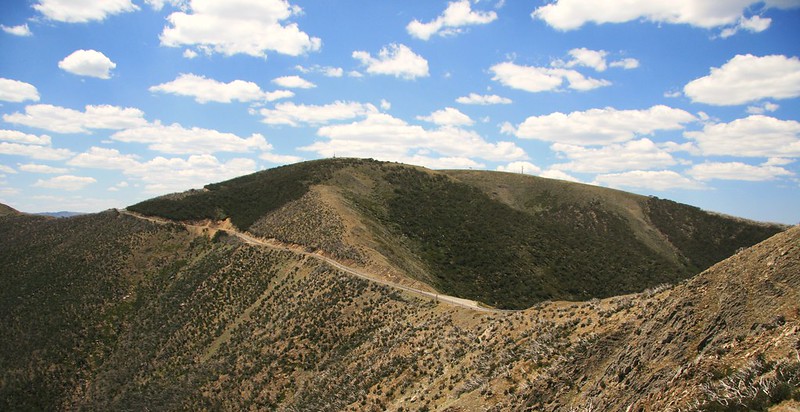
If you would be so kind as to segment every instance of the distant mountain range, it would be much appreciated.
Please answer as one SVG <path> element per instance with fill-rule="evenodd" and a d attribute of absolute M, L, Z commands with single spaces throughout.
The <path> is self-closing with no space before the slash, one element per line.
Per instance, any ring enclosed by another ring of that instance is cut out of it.
<path fill-rule="evenodd" d="M 35 213 L 38 215 L 53 217 L 60 218 L 65 218 L 77 216 L 87 214 L 82 212 L 58 211 L 60 212 L 47 212 Z"/>
<path fill-rule="evenodd" d="M 0 205 L 0 359 L 0 410 L 362 410 L 677 411 L 792 410 L 800 405 L 800 227 L 789 228 L 717 215 L 671 201 L 573 183 L 499 172 L 441 171 L 361 159 L 336 159 L 290 165 L 115 210 L 63 219 L 24 214 Z M 478 301 L 479 307 L 457 304 L 459 298 Z"/>

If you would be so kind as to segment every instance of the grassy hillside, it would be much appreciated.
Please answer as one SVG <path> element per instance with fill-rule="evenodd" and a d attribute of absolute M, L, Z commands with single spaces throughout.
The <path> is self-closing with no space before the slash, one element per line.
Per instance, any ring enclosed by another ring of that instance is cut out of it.
<path fill-rule="evenodd" d="M 491 315 L 439 304 L 349 276 L 305 256 L 241 244 L 223 235 L 207 236 L 190 233 L 178 225 L 157 225 L 112 212 L 61 220 L 29 216 L 0 217 L 0 329 L 0 410 L 352 410 L 400 411 L 417 410 L 622 410 L 633 404 L 632 410 L 740 410 L 724 406 L 741 403 L 754 411 L 800 398 L 800 364 L 796 360 L 800 322 L 800 228 L 790 230 L 681 285 L 625 296 L 579 303 L 548 302 L 521 312 Z M 725 392 L 731 384 L 748 390 Z"/>
<path fill-rule="evenodd" d="M 20 213 L 16 210 L 4 204 L 0 204 L 0 216 L 13 215 L 18 214 Z"/>
<path fill-rule="evenodd" d="M 355 159 L 329 159 L 286 166 L 207 186 L 204 190 L 154 199 L 129 207 L 132 211 L 179 220 L 229 219 L 240 229 L 321 250 L 333 256 L 424 282 L 444 293 L 481 301 L 500 308 L 523 308 L 550 299 L 584 300 L 640 291 L 662 283 L 672 283 L 685 279 L 714 263 L 783 229 L 705 213 L 695 208 L 599 187 L 499 172 L 453 171 L 439 172 L 398 164 Z"/>

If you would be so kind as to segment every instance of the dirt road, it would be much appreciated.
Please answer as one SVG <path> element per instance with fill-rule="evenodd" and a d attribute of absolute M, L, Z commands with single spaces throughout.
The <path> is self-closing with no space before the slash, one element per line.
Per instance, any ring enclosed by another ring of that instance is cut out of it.
<path fill-rule="evenodd" d="M 444 303 L 472 310 L 488 313 L 508 313 L 516 311 L 498 309 L 482 306 L 478 302 L 447 295 L 427 291 L 399 284 L 383 279 L 378 276 L 350 267 L 331 258 L 318 253 L 308 252 L 297 247 L 286 245 L 275 239 L 261 239 L 250 234 L 229 228 L 219 227 L 210 223 L 204 224 L 193 224 L 185 222 L 178 222 L 161 218 L 143 215 L 123 209 L 118 212 L 126 215 L 158 224 L 179 224 L 189 228 L 200 229 L 211 229 L 221 231 L 238 238 L 248 244 L 284 251 L 288 251 L 306 256 L 324 262 L 341 271 L 365 280 L 398 289 L 416 295 L 437 300 Z"/>

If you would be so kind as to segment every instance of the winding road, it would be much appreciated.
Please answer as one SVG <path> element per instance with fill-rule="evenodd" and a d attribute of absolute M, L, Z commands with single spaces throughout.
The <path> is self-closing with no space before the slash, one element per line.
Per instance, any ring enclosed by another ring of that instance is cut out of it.
<path fill-rule="evenodd" d="M 483 306 L 478 302 L 470 300 L 423 290 L 389 281 L 380 277 L 346 265 L 322 254 L 309 252 L 288 246 L 275 239 L 261 239 L 250 234 L 233 229 L 217 227 L 208 224 L 202 225 L 176 221 L 151 216 L 147 216 L 123 209 L 118 212 L 128 216 L 158 224 L 179 224 L 188 228 L 201 229 L 212 229 L 225 232 L 229 235 L 237 237 L 247 244 L 269 248 L 274 250 L 287 251 L 303 255 L 325 263 L 341 271 L 365 280 L 397 289 L 416 295 L 436 300 L 440 302 L 479 312 L 503 314 L 517 312 L 516 310 L 504 310 Z"/>

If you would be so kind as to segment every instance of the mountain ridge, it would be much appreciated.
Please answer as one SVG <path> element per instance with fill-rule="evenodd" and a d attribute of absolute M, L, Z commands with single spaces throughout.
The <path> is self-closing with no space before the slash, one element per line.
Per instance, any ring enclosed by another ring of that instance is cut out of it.
<path fill-rule="evenodd" d="M 520 309 L 547 299 L 582 300 L 638 291 L 666 282 L 671 283 L 690 277 L 743 247 L 756 243 L 786 227 L 725 218 L 672 202 L 599 187 L 500 172 L 470 171 L 433 171 L 419 167 L 361 159 L 329 159 L 290 165 L 206 186 L 205 190 L 146 201 L 128 208 L 137 212 L 180 220 L 230 218 L 234 225 L 257 235 L 305 245 L 381 273 L 401 283 L 421 282 L 443 293 L 480 301 L 496 307 Z"/>
<path fill-rule="evenodd" d="M 393 410 L 546 410 L 728 410 L 725 405 L 741 404 L 755 410 L 788 405 L 800 398 L 800 360 L 795 358 L 800 347 L 800 227 L 791 228 L 675 286 L 661 286 L 642 293 L 581 302 L 549 301 L 514 313 L 483 313 L 412 295 L 352 276 L 320 261 L 289 251 L 272 250 L 243 242 L 236 237 L 170 222 L 154 224 L 113 211 L 61 220 L 25 215 L 0 217 L 0 263 L 5 269 L 0 281 L 0 324 L 8 334 L 0 343 L 0 409 L 91 410 L 146 409 Z M 731 384 L 743 390 L 728 393 Z"/>

